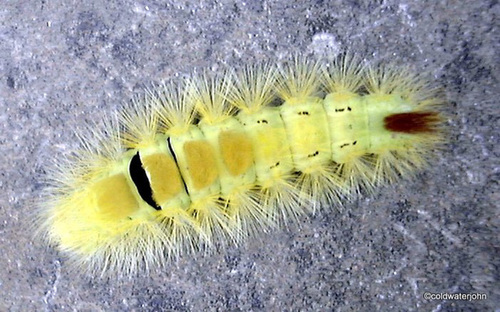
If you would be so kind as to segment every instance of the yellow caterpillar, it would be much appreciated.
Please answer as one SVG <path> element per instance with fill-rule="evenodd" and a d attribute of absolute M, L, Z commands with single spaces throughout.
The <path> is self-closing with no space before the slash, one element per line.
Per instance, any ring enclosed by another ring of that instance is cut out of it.
<path fill-rule="evenodd" d="M 188 79 L 178 85 L 167 85 L 156 91 L 149 91 L 143 101 L 136 100 L 121 113 L 119 122 L 109 122 L 107 128 L 82 136 L 83 148 L 66 162 L 59 162 L 52 174 L 49 195 L 41 205 L 41 228 L 52 244 L 56 245 L 74 261 L 93 269 L 116 270 L 131 273 L 166 263 L 170 258 L 229 242 L 237 243 L 246 237 L 312 211 L 319 204 L 339 204 L 343 200 L 349 200 L 361 190 L 371 191 L 381 182 L 407 176 L 425 165 L 434 148 L 443 142 L 443 117 L 439 109 L 440 101 L 435 92 L 425 81 L 405 70 L 364 68 L 354 57 L 343 57 L 331 63 L 326 63 L 297 59 L 284 66 L 249 66 L 238 72 L 226 72 L 222 75 L 210 78 L 206 75 Z"/>

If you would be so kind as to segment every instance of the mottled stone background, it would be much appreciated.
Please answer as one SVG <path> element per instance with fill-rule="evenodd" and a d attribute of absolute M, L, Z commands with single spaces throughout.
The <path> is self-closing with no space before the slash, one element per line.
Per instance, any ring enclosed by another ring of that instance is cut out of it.
<path fill-rule="evenodd" d="M 342 311 L 411 310 L 432 311 L 491 310 L 500 307 L 499 212 L 499 64 L 498 1 L 398 1 L 394 0 L 370 1 L 141 1 L 125 0 L 103 1 L 22 1 L 4 0 L 0 8 L 0 141 L 2 153 L 0 165 L 0 311 L 160 311 L 167 310 Z M 450 116 L 451 141 L 429 169 L 408 180 L 381 188 L 378 193 L 346 204 L 342 212 L 327 207 L 299 225 L 265 234 L 255 240 L 211 256 L 181 259 L 163 271 L 133 279 L 93 279 L 72 270 L 62 255 L 34 239 L 29 222 L 43 185 L 43 175 L 49 163 L 78 147 L 73 130 L 88 127 L 88 122 L 114 111 L 150 85 L 207 68 L 214 71 L 260 61 L 279 62 L 293 54 L 317 56 L 333 55 L 347 49 L 365 57 L 368 63 L 384 61 L 406 64 L 420 72 L 425 72 L 444 87 Z M 489 299 L 482 301 L 424 300 L 424 292 L 485 293 Z"/>

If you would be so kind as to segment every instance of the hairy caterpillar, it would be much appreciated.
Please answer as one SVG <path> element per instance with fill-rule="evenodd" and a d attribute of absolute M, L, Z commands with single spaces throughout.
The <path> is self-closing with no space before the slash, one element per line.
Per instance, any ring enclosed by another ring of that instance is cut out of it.
<path fill-rule="evenodd" d="M 123 271 L 131 273 L 166 263 L 171 258 L 201 249 L 209 251 L 213 244 L 236 243 L 249 236 L 314 210 L 318 204 L 337 204 L 350 199 L 362 190 L 370 192 L 380 183 L 409 175 L 425 165 L 434 148 L 443 142 L 443 116 L 439 109 L 440 100 L 435 91 L 422 79 L 404 69 L 398 70 L 381 67 L 365 68 L 354 57 L 344 56 L 331 63 L 326 63 L 297 59 L 281 67 L 267 65 L 249 66 L 238 72 L 227 71 L 223 75 L 212 77 L 205 75 L 188 79 L 177 85 L 166 85 L 155 91 L 149 91 L 143 100 L 136 100 L 123 110 L 117 122 L 109 122 L 105 129 L 92 131 L 90 135 L 80 135 L 83 147 L 65 162 L 59 162 L 52 173 L 48 197 L 41 205 L 41 228 L 52 244 L 56 245 L 74 261 L 94 269 Z"/>

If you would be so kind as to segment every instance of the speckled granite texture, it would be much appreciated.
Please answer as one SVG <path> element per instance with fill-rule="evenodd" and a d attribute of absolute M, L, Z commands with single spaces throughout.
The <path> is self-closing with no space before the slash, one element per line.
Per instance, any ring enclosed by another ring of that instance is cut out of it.
<path fill-rule="evenodd" d="M 499 1 L 246 1 L 60 1 L 7 1 L 0 6 L 0 142 L 3 151 L 0 170 L 0 311 L 250 311 L 377 311 L 432 311 L 493 310 L 500 306 L 499 182 L 500 178 L 499 145 Z M 150 85 L 207 68 L 213 70 L 261 61 L 278 62 L 293 54 L 333 55 L 347 48 L 374 62 L 383 60 L 407 64 L 416 70 L 429 73 L 445 90 L 450 118 L 451 140 L 429 170 L 420 173 L 413 179 L 380 188 L 380 192 L 346 204 L 342 212 L 326 207 L 299 225 L 265 234 L 257 239 L 211 256 L 181 259 L 163 271 L 133 279 L 94 279 L 74 272 L 59 253 L 34 240 L 29 221 L 42 188 L 45 169 L 50 162 L 78 146 L 73 131 L 101 118 L 103 112 L 112 112 Z M 479 301 L 425 300 L 424 292 L 485 293 L 489 299 Z"/>

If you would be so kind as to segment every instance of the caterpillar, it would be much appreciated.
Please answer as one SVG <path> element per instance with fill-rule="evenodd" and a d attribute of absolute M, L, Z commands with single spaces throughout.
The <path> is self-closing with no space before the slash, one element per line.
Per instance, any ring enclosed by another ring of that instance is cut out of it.
<path fill-rule="evenodd" d="M 248 66 L 238 71 L 227 70 L 221 75 L 202 74 L 146 91 L 143 98 L 136 98 L 114 117 L 106 117 L 103 126 L 79 135 L 82 148 L 65 159 L 58 159 L 48 176 L 50 185 L 41 204 L 38 224 L 43 236 L 78 265 L 95 270 L 133 273 L 164 265 L 170 260 L 186 254 L 212 250 L 220 245 L 235 244 L 285 222 L 295 222 L 301 215 L 313 213 L 318 206 L 340 206 L 361 192 L 372 193 L 378 185 L 408 176 L 426 166 L 435 149 L 444 142 L 444 118 L 441 109 L 442 101 L 436 90 L 424 79 L 408 70 L 381 66 L 367 67 L 355 56 L 345 55 L 329 62 L 298 58 L 279 66 L 264 64 Z"/>

